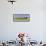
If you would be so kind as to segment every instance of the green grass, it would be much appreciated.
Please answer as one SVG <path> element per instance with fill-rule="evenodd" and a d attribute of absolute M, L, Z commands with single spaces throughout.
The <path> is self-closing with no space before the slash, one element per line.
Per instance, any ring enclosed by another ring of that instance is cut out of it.
<path fill-rule="evenodd" d="M 31 18 L 16 18 L 16 20 L 29 20 Z"/>

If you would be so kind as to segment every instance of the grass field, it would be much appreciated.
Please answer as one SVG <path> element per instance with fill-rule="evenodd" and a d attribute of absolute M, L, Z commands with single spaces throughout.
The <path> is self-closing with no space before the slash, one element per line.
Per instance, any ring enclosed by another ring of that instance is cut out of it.
<path fill-rule="evenodd" d="M 30 18 L 16 18 L 16 20 L 30 20 Z"/>

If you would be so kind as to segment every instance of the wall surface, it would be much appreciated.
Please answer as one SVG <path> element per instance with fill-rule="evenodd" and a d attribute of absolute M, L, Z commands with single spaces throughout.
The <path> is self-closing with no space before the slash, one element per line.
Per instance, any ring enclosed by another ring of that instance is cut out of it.
<path fill-rule="evenodd" d="M 46 40 L 46 12 L 45 14 L 46 10 L 46 3 L 45 5 L 46 1 L 44 0 L 17 0 L 16 3 L 13 4 L 13 5 L 9 2 L 7 1 L 9 0 L 0 0 L 0 40 L 12 40 L 10 39 L 14 40 L 15 40 L 15 39 L 17 36 L 18 32 L 25 32 L 31 34 L 31 36 L 30 36 L 32 39 L 40 41 L 41 40 Z M 13 22 L 13 14 L 30 14 L 31 18 L 32 16 L 32 21 L 28 22 Z"/>

